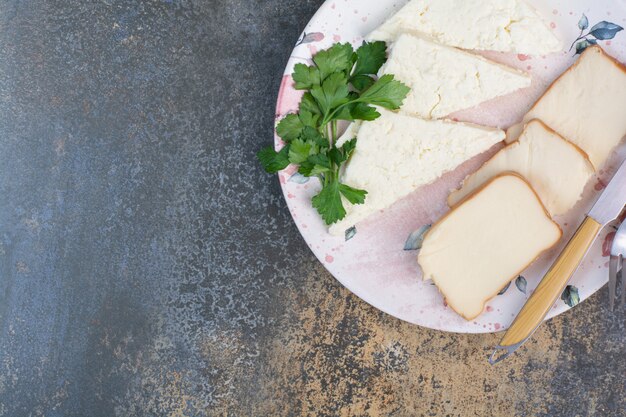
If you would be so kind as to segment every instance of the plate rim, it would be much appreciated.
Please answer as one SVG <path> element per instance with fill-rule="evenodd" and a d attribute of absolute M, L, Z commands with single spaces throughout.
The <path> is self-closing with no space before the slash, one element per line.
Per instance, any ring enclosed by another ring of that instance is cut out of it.
<path fill-rule="evenodd" d="M 282 193 L 293 221 L 303 239 L 316 258 L 335 280 L 354 295 L 372 307 L 395 318 L 413 325 L 443 332 L 461 334 L 488 334 L 501 333 L 507 330 L 509 326 L 503 326 L 499 329 L 475 327 L 463 329 L 451 329 L 439 327 L 426 321 L 412 321 L 407 318 L 398 316 L 387 306 L 382 306 L 374 300 L 368 294 L 364 294 L 354 288 L 352 284 L 346 282 L 338 277 L 338 272 L 333 270 L 333 265 L 324 261 L 322 251 L 316 251 L 305 237 L 304 229 L 300 222 L 296 221 L 291 210 L 286 183 L 280 180 L 280 172 L 277 176 Z M 546 316 L 544 322 L 573 309 L 599 291 L 608 281 L 608 276 L 606 282 L 581 297 L 579 303 L 571 307 L 557 308 L 552 307 Z M 302 39 L 307 32 L 307 28 L 311 27 L 327 10 L 337 0 L 325 0 L 315 12 L 300 33 L 297 39 Z M 282 96 L 288 87 L 287 83 L 281 82 L 278 91 L 275 108 L 276 123 L 283 114 L 280 109 Z M 299 46 L 297 42 L 288 57 L 282 75 L 282 80 L 286 75 L 291 79 L 290 63 L 294 60 L 294 53 Z M 274 146 L 280 146 L 280 140 L 274 129 Z M 349 3 L 354 0 L 345 0 Z M 306 58 L 310 60 L 310 55 Z M 600 239 L 600 234 L 596 239 Z M 354 42 L 349 42 L 354 45 Z"/>

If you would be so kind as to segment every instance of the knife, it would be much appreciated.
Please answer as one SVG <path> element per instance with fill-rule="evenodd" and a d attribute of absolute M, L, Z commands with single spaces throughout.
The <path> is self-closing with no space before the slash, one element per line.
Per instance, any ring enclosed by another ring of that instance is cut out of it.
<path fill-rule="evenodd" d="M 567 283 L 579 266 L 583 258 L 603 227 L 618 218 L 626 203 L 626 161 L 624 161 L 578 229 L 522 308 L 489 359 L 490 364 L 498 363 L 509 356 L 528 340 L 541 323 L 557 299 L 562 293 Z"/>

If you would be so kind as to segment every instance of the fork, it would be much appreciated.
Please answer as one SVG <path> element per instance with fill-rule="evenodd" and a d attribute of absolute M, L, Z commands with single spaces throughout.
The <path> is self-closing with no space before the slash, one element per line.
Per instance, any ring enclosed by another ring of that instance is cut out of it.
<path fill-rule="evenodd" d="M 626 220 L 620 226 L 615 235 L 610 252 L 609 269 L 609 307 L 611 311 L 613 311 L 615 302 L 618 276 L 618 272 L 621 268 L 621 307 L 626 303 L 626 277 L 624 273 L 624 258 L 626 258 Z"/>

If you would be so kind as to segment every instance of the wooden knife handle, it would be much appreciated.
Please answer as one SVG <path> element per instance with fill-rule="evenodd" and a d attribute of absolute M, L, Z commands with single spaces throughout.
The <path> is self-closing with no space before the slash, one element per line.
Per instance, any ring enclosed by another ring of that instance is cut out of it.
<path fill-rule="evenodd" d="M 591 217 L 587 217 L 527 301 L 500 343 L 500 348 L 510 347 L 521 344 L 532 334 L 541 323 L 552 306 L 562 293 L 567 283 L 578 267 L 580 263 L 598 234 L 602 226 Z"/>

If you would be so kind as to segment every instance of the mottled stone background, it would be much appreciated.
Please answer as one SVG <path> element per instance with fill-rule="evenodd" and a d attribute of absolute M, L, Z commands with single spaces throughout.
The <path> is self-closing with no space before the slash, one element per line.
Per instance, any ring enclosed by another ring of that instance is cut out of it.
<path fill-rule="evenodd" d="M 37 416 L 368 416 L 626 416 L 626 315 L 607 317 L 605 291 L 541 328 L 534 339 L 511 360 L 490 368 L 485 359 L 499 337 L 446 334 L 412 326 L 380 313 L 343 289 L 319 264 L 300 237 L 286 209 L 276 178 L 265 175 L 255 160 L 255 151 L 271 142 L 275 99 L 283 67 L 297 36 L 322 1 L 264 0 L 146 1 L 90 0 L 36 1 L 3 0 L 0 7 L 0 416 Z"/>

